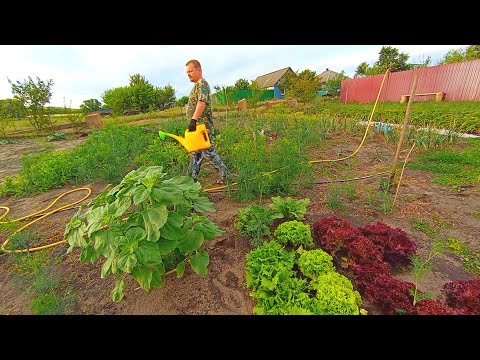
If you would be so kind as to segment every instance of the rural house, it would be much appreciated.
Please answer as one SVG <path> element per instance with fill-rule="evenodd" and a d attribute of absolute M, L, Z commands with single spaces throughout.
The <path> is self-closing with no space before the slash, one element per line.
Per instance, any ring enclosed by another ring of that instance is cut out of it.
<path fill-rule="evenodd" d="M 333 71 L 328 68 L 326 68 L 326 70 L 320 74 L 319 74 L 316 76 L 320 79 L 320 83 L 323 88 L 326 84 L 326 82 L 333 79 L 339 75 L 340 75 L 340 73 Z"/>
<path fill-rule="evenodd" d="M 258 85 L 260 89 L 274 89 L 274 98 L 281 99 L 284 97 L 281 91 L 278 86 L 284 79 L 286 75 L 290 72 L 294 73 L 290 67 L 285 68 L 271 72 L 264 75 L 259 76 L 254 80 Z"/>

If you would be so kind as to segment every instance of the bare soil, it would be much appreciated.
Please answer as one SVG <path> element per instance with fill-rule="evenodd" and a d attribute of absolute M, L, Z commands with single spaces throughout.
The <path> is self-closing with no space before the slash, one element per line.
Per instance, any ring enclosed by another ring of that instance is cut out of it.
<path fill-rule="evenodd" d="M 47 251 L 60 255 L 61 260 L 55 267 L 56 274 L 76 293 L 75 314 L 218 314 L 239 315 L 252 314 L 253 303 L 245 282 L 245 255 L 253 248 L 247 239 L 239 236 L 233 226 L 237 210 L 253 203 L 240 203 L 224 192 L 206 194 L 216 205 L 217 211 L 208 216 L 225 231 L 224 235 L 206 243 L 206 249 L 211 257 L 207 275 L 204 279 L 188 268 L 182 278 L 178 278 L 173 274 L 166 277 L 164 287 L 145 292 L 129 277 L 126 283 L 125 298 L 119 303 L 112 302 L 110 295 L 115 279 L 111 277 L 104 279 L 100 278 L 101 263 L 84 263 L 80 261 L 78 249 L 66 255 L 67 245 L 63 244 Z M 395 208 L 387 214 L 369 203 L 369 189 L 379 190 L 379 176 L 356 181 L 356 197 L 344 202 L 344 211 L 327 209 L 326 197 L 330 184 L 319 184 L 304 189 L 294 197 L 298 199 L 308 197 L 311 201 L 305 221 L 312 224 L 321 217 L 335 215 L 348 219 L 356 226 L 376 221 L 404 230 L 418 246 L 417 254 L 425 256 L 431 248 L 431 238 L 412 227 L 412 219 L 423 219 L 430 222 L 444 224 L 442 234 L 454 236 L 480 254 L 479 230 L 480 184 L 476 184 L 456 191 L 433 183 L 433 176 L 429 173 L 406 169 L 403 176 Z M 316 181 L 326 180 L 325 171 L 329 171 L 328 179 L 340 179 L 371 175 L 388 170 L 396 150 L 386 145 L 381 138 L 368 139 L 356 156 L 342 163 L 315 165 Z M 448 252 L 432 260 L 433 270 L 420 279 L 419 289 L 430 292 L 438 299 L 443 299 L 442 285 L 451 280 L 468 279 L 475 277 L 466 272 L 460 259 Z M 11 274 L 12 266 L 6 255 L 0 257 L 0 314 L 32 314 L 28 304 L 32 297 L 31 293 L 17 289 L 12 283 Z M 28 197 L 2 197 L 0 203 L 11 208 L 11 217 L 15 218 L 46 207 L 56 196 L 77 186 L 69 185 L 49 192 Z M 72 209 L 58 213 L 34 225 L 33 229 L 42 234 L 46 243 L 62 240 L 65 227 L 76 210 Z M 3 145 L 2 152 L 7 151 L 12 158 L 2 157 L 2 174 L 16 172 L 19 154 L 23 151 L 34 151 L 36 145 L 32 142 L 23 142 L 24 147 L 19 149 L 19 144 Z M 331 140 L 338 145 L 327 154 L 311 153 L 312 159 L 343 156 L 354 151 L 361 139 L 344 139 L 340 136 Z M 218 177 L 213 167 L 206 163 L 202 168 L 204 188 L 214 187 Z M 107 184 L 103 183 L 81 184 L 93 189 L 92 198 L 103 190 Z M 395 275 L 404 280 L 414 282 L 410 270 Z M 78 199 L 81 195 L 77 193 L 65 198 L 66 202 Z M 365 304 L 370 314 L 377 314 L 377 310 Z M 267 197 L 262 204 L 270 202 Z M 0 241 L 5 241 L 0 234 Z"/>

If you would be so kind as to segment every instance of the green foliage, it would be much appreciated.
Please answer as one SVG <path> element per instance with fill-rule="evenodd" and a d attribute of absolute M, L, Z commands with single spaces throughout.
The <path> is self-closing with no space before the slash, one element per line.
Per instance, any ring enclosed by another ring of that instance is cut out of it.
<path fill-rule="evenodd" d="M 480 180 L 479 172 L 480 166 L 480 139 L 467 139 L 468 147 L 460 151 L 455 151 L 448 149 L 443 149 L 426 152 L 420 155 L 414 160 L 407 164 L 407 168 L 429 171 L 434 173 L 434 183 L 455 187 L 478 183 Z"/>
<path fill-rule="evenodd" d="M 309 278 L 314 279 L 320 276 L 329 272 L 335 271 L 333 264 L 333 258 L 331 255 L 320 249 L 316 249 L 312 250 L 305 250 L 301 252 L 298 261 L 298 265 L 300 270 L 303 274 Z"/>
<path fill-rule="evenodd" d="M 47 136 L 46 140 L 50 142 L 52 141 L 67 140 L 67 136 L 63 133 L 54 133 Z"/>
<path fill-rule="evenodd" d="M 285 199 L 279 196 L 271 198 L 272 202 L 269 206 L 269 208 L 278 214 L 282 214 L 283 218 L 294 220 L 303 220 L 309 204 L 311 199 L 306 198 L 298 200 L 294 200 L 290 196 Z"/>
<path fill-rule="evenodd" d="M 310 282 L 310 288 L 316 292 L 315 298 L 312 304 L 315 314 L 326 315 L 359 315 L 359 307 L 362 303 L 361 297 L 358 291 L 354 290 L 351 281 L 341 274 L 332 271 L 319 276 Z"/>
<path fill-rule="evenodd" d="M 284 250 L 278 242 L 266 242 L 251 251 L 246 256 L 246 279 L 247 287 L 251 290 L 250 295 L 257 301 L 253 309 L 254 314 L 273 315 L 330 314 L 358 314 L 361 298 L 358 292 L 354 291 L 351 283 L 348 279 L 333 271 L 320 275 L 316 280 L 312 280 L 296 277 L 297 273 L 293 269 L 296 262 L 296 252 Z M 325 271 L 329 268 L 328 257 L 318 256 L 320 250 L 304 251 L 301 256 L 302 262 L 300 268 L 309 269 L 305 272 L 319 273 L 323 263 Z"/>
<path fill-rule="evenodd" d="M 86 99 L 88 100 L 84 100 L 82 104 L 81 103 L 80 108 L 82 111 L 83 115 L 85 115 L 91 112 L 97 111 L 98 110 L 102 107 L 102 103 L 99 100 L 95 99 Z"/>
<path fill-rule="evenodd" d="M 341 83 L 344 79 L 348 78 L 343 70 L 341 72 L 333 78 L 328 80 L 325 85 L 327 90 L 329 94 L 336 95 L 340 89 L 341 87 Z"/>
<path fill-rule="evenodd" d="M 66 227 L 65 236 L 70 246 L 68 252 L 72 251 L 74 247 L 81 247 L 80 261 L 96 262 L 100 257 L 105 257 L 100 276 L 105 278 L 112 274 L 118 278 L 110 295 L 113 301 L 120 301 L 124 296 L 125 283 L 124 279 L 127 274 L 131 275 L 146 292 L 152 287 L 162 287 L 167 268 L 162 260 L 171 253 L 176 257 L 175 269 L 180 262 L 189 263 L 194 271 L 202 276 L 206 276 L 209 256 L 201 247 L 205 240 L 210 240 L 225 233 L 206 217 L 197 213 L 216 211 L 213 204 L 201 192 L 201 185 L 188 176 L 179 176 L 164 180 L 166 173 L 162 172 L 162 166 L 141 167 L 127 174 L 119 184 L 110 190 L 105 190 L 91 202 L 86 213 L 77 212 Z"/>
<path fill-rule="evenodd" d="M 283 92 L 281 93 L 286 93 L 290 88 L 291 90 L 292 85 L 295 81 L 297 79 L 297 75 L 295 72 L 291 71 L 287 71 L 287 72 L 284 77 L 280 82 L 278 85 L 279 89 Z"/>
<path fill-rule="evenodd" d="M 9 78 L 8 81 L 11 85 L 11 89 L 15 99 L 19 101 L 24 107 L 28 109 L 29 120 L 31 124 L 36 130 L 40 130 L 44 128 L 52 125 L 51 120 L 45 110 L 45 104 L 49 102 L 53 93 L 52 93 L 51 88 L 54 83 L 50 78 L 46 83 L 38 77 L 35 83 L 29 75 L 28 80 L 24 80 L 23 83 L 17 80 L 15 84 Z"/>
<path fill-rule="evenodd" d="M 237 216 L 234 223 L 235 227 L 240 235 L 249 237 L 252 245 L 256 246 L 262 243 L 263 237 L 271 234 L 270 228 L 274 220 L 283 217 L 283 216 L 263 206 L 254 204 L 245 208 L 237 210 Z"/>
<path fill-rule="evenodd" d="M 144 113 L 157 110 L 164 110 L 171 107 L 175 104 L 175 91 L 171 85 L 163 87 L 156 87 L 151 84 L 141 74 L 135 74 L 130 76 L 129 82 L 129 86 L 115 88 L 104 91 L 102 95 L 102 100 L 106 107 L 110 108 L 117 115 L 122 114 L 124 110 L 135 109 Z"/>
<path fill-rule="evenodd" d="M 439 65 L 467 61 L 478 59 L 480 58 L 480 45 L 472 45 L 462 48 L 449 50 L 442 60 L 438 62 Z"/>
<path fill-rule="evenodd" d="M 365 76 L 369 75 L 369 66 L 367 62 L 363 62 L 357 66 L 356 70 L 355 75 L 363 75 Z"/>
<path fill-rule="evenodd" d="M 188 172 L 189 160 L 188 154 L 182 146 L 177 142 L 167 142 L 163 141 L 159 138 L 156 138 L 153 143 L 148 146 L 146 150 L 135 158 L 134 162 L 135 166 L 154 166 L 163 165 L 168 176 L 183 175 L 187 175 Z"/>
<path fill-rule="evenodd" d="M 39 154 L 22 157 L 22 169 L 19 175 L 6 177 L 4 183 L 0 188 L 0 194 L 31 194 L 48 190 L 54 187 L 63 185 L 67 183 L 81 183 L 94 180 L 102 180 L 117 184 L 131 168 L 131 161 L 146 148 L 149 142 L 153 142 L 153 138 L 158 136 L 158 132 L 146 133 L 141 127 L 127 126 L 108 126 L 103 129 L 92 132 L 88 139 L 81 145 L 71 150 L 59 151 L 52 153 Z"/>
<path fill-rule="evenodd" d="M 333 186 L 330 186 L 326 195 L 325 204 L 326 207 L 330 209 L 337 210 L 341 210 L 341 211 L 345 210 L 345 206 L 341 198 L 341 189 L 340 187 L 336 185 L 331 185 Z"/>
<path fill-rule="evenodd" d="M 477 277 L 480 277 L 480 257 L 471 249 L 466 245 L 461 242 L 456 238 L 452 236 L 447 236 L 445 244 L 450 251 L 451 251 L 461 259 L 463 263 L 464 269 L 469 273 Z"/>
<path fill-rule="evenodd" d="M 412 271 L 414 275 L 415 281 L 415 288 L 410 291 L 413 297 L 413 306 L 419 301 L 429 296 L 429 294 L 423 294 L 419 293 L 418 286 L 420 278 L 427 272 L 431 270 L 431 261 L 434 256 L 442 255 L 445 249 L 445 244 L 437 238 L 433 238 L 431 249 L 428 254 L 425 258 L 418 255 L 414 255 L 411 257 Z"/>
<path fill-rule="evenodd" d="M 251 89 L 251 85 L 249 81 L 245 79 L 242 78 L 237 80 L 234 86 L 235 91 L 242 90 L 247 90 Z"/>
<path fill-rule="evenodd" d="M 289 221 L 283 223 L 278 226 L 274 233 L 279 243 L 284 245 L 289 244 L 296 246 L 302 245 L 307 246 L 313 246 L 313 239 L 311 235 L 311 230 L 309 225 L 295 220 Z"/>
<path fill-rule="evenodd" d="M 370 67 L 367 62 L 363 62 L 357 66 L 356 71 L 356 75 L 370 75 L 383 74 L 389 68 L 390 64 L 394 64 L 391 68 L 391 72 L 395 72 L 407 70 L 411 69 L 411 65 L 407 63 L 410 56 L 406 53 L 400 52 L 398 49 L 391 46 L 383 46 L 379 53 L 379 57 L 372 67 Z"/>
<path fill-rule="evenodd" d="M 188 98 L 189 100 L 188 96 L 183 96 L 177 100 L 175 104 L 177 105 L 175 106 L 184 107 L 188 102 Z"/>
<path fill-rule="evenodd" d="M 51 291 L 46 293 L 42 294 L 34 298 L 30 303 L 30 307 L 32 308 L 34 315 L 64 315 L 70 312 L 74 305 L 74 296 L 60 297 L 54 292 Z"/>
<path fill-rule="evenodd" d="M 27 117 L 27 110 L 21 100 L 13 98 L 15 99 L 0 99 L 0 119 L 8 119 L 10 118 L 15 119 L 19 119 Z"/>
<path fill-rule="evenodd" d="M 306 79 L 299 76 L 292 84 L 290 88 L 286 94 L 289 98 L 296 98 L 300 101 L 306 102 L 310 101 L 316 97 L 316 91 L 320 89 L 320 84 L 318 79 Z"/>
<path fill-rule="evenodd" d="M 263 243 L 251 251 L 246 256 L 246 283 L 248 288 L 255 292 L 263 288 L 267 290 L 273 290 L 280 283 L 284 281 L 293 274 L 293 267 L 295 263 L 295 253 L 290 251 L 286 251 L 278 242 L 271 241 Z"/>

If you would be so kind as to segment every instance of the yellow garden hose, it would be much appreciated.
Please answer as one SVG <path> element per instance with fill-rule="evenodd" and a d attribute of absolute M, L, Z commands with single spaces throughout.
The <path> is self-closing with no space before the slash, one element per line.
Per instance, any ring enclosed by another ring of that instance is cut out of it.
<path fill-rule="evenodd" d="M 334 162 L 345 160 L 355 155 L 360 149 L 363 145 L 369 130 L 370 124 L 372 121 L 375 110 L 377 106 L 378 101 L 386 78 L 390 70 L 391 69 L 387 69 L 383 77 L 380 88 L 379 89 L 375 103 L 370 114 L 369 118 L 364 135 L 360 144 L 355 151 L 351 154 L 342 158 L 332 159 L 312 160 L 308 162 L 310 163 Z"/>
<path fill-rule="evenodd" d="M 65 192 L 56 198 L 49 206 L 34 213 L 9 221 L 1 221 L 0 224 L 11 223 L 27 219 L 33 217 L 37 215 L 42 214 L 42 215 L 24 225 L 15 231 L 11 236 L 12 236 L 44 218 L 53 214 L 60 211 L 73 206 L 83 201 L 91 195 L 92 189 L 85 187 L 83 188 L 78 188 Z M 52 247 L 68 241 L 66 239 L 57 242 L 46 245 L 36 247 L 27 249 L 10 250 L 4 249 L 10 240 L 8 239 L 0 246 L 0 253 L 19 253 L 35 251 Z M 86 195 L 80 199 L 62 206 L 53 210 L 45 212 L 58 202 L 60 199 L 69 194 L 78 191 L 87 191 Z M 5 209 L 6 212 L 0 216 L 0 220 L 1 220 L 10 212 L 9 208 L 4 206 L 0 206 L 0 208 Z"/>

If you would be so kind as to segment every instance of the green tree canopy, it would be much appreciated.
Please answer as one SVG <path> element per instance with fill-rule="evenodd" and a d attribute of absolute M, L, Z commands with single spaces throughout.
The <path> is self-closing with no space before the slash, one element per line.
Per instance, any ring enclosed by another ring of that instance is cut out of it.
<path fill-rule="evenodd" d="M 54 83 L 52 79 L 45 81 L 41 80 L 37 75 L 35 83 L 29 75 L 28 79 L 21 82 L 17 80 L 15 84 L 12 80 L 8 79 L 8 81 L 11 85 L 11 90 L 15 100 L 20 101 L 23 106 L 28 109 L 29 120 L 35 129 L 39 130 L 49 125 L 51 125 L 50 118 L 45 111 L 45 104 L 49 102 L 52 96 L 52 92 L 51 89 Z"/>
<path fill-rule="evenodd" d="M 188 101 L 189 97 L 187 96 L 183 96 L 176 101 L 176 106 L 183 107 L 188 103 Z"/>
<path fill-rule="evenodd" d="M 80 106 L 81 111 L 82 109 L 82 113 L 86 114 L 91 112 L 99 110 L 102 106 L 101 102 L 99 100 L 95 99 L 87 99 L 89 100 L 84 100 L 82 104 Z"/>
<path fill-rule="evenodd" d="M 175 104 L 175 91 L 171 85 L 163 87 L 157 87 L 148 82 L 143 75 L 138 74 L 130 75 L 129 86 L 122 87 L 106 90 L 102 95 L 102 100 L 106 106 L 110 108 L 116 114 L 120 114 L 129 109 L 135 109 L 144 112 L 159 110 L 163 110 L 172 106 Z"/>
<path fill-rule="evenodd" d="M 357 66 L 355 75 L 370 75 L 383 74 L 389 68 L 390 64 L 394 64 L 391 68 L 391 72 L 395 72 L 407 70 L 411 69 L 413 67 L 407 63 L 410 56 L 406 53 L 400 52 L 398 49 L 391 46 L 383 46 L 379 53 L 379 57 L 372 67 L 369 66 L 367 62 L 363 62 Z"/>
<path fill-rule="evenodd" d="M 251 88 L 250 82 L 248 80 L 241 78 L 242 79 L 237 80 L 234 86 L 235 91 L 242 90 L 250 90 Z"/>
<path fill-rule="evenodd" d="M 27 110 L 21 101 L 17 99 L 0 99 L 0 118 L 12 118 L 19 119 L 23 118 L 27 116 Z"/>
<path fill-rule="evenodd" d="M 470 45 L 469 47 L 449 50 L 442 60 L 437 63 L 439 64 L 448 64 L 453 63 L 473 60 L 480 59 L 480 45 Z"/>
<path fill-rule="evenodd" d="M 348 77 L 346 76 L 344 71 L 342 69 L 341 73 L 340 73 L 333 78 L 327 81 L 326 84 L 326 90 L 327 88 L 329 94 L 336 95 L 338 91 L 341 87 L 341 81 Z"/>

